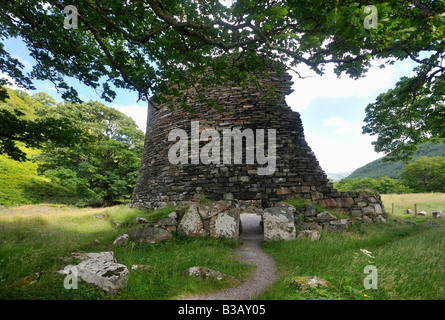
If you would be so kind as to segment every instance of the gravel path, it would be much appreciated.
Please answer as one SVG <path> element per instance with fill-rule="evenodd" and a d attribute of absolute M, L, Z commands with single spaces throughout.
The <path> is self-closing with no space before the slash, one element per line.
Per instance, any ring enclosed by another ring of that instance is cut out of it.
<path fill-rule="evenodd" d="M 260 245 L 263 240 L 263 233 L 259 224 L 261 219 L 260 215 L 252 214 L 241 214 L 241 218 L 243 230 L 240 236 L 242 240 L 242 244 L 235 253 L 239 255 L 237 260 L 250 263 L 256 265 L 256 270 L 253 276 L 248 280 L 237 287 L 227 289 L 223 291 L 202 295 L 184 298 L 184 300 L 247 300 L 256 296 L 266 289 L 272 284 L 276 277 L 276 270 L 275 261 L 261 250 Z"/>

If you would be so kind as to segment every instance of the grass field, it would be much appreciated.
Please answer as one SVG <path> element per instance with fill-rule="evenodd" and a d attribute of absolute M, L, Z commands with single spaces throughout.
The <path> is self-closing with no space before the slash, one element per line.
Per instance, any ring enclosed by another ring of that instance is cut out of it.
<path fill-rule="evenodd" d="M 381 195 L 387 212 L 390 212 L 394 202 L 394 214 L 390 214 L 387 222 L 370 225 L 358 224 L 351 226 L 348 234 L 332 234 L 323 232 L 321 239 L 317 242 L 303 241 L 263 243 L 263 249 L 276 260 L 279 271 L 279 278 L 272 288 L 260 295 L 258 299 L 362 299 L 395 300 L 415 299 L 420 300 L 445 299 L 445 271 L 442 264 L 445 259 L 445 222 L 436 220 L 437 226 L 424 226 L 425 222 L 432 221 L 431 211 L 439 209 L 445 212 L 445 194 L 430 194 Z M 315 289 L 299 290 L 292 286 L 292 279 L 303 276 L 318 276 L 330 282 L 332 287 Z M 377 272 L 377 289 L 365 289 L 364 282 L 368 274 L 363 273 L 366 265 L 375 265 Z M 425 210 L 429 215 L 416 217 L 405 213 L 408 208 L 414 209 L 414 204 L 417 204 L 418 211 Z M 360 249 L 370 251 L 372 258 L 363 253 Z"/>
<path fill-rule="evenodd" d="M 86 208 L 82 209 L 61 205 L 47 205 L 0 208 L 0 299 L 174 299 L 187 295 L 213 291 L 237 284 L 232 280 L 220 281 L 208 281 L 186 278 L 180 273 L 191 266 L 200 265 L 215 269 L 244 281 L 252 274 L 252 266 L 234 262 L 232 252 L 239 244 L 237 240 L 217 239 L 197 239 L 178 236 L 163 243 L 155 244 L 130 244 L 121 248 L 112 246 L 113 240 L 134 225 L 136 217 L 142 216 L 155 221 L 170 212 L 172 208 L 154 212 L 131 209 L 125 206 L 97 209 Z M 417 194 L 413 195 L 382 195 L 385 206 L 388 212 L 394 202 L 395 211 L 385 223 L 351 225 L 348 234 L 322 233 L 321 240 L 314 242 L 303 240 L 285 242 L 263 243 L 263 249 L 277 261 L 278 279 L 272 287 L 257 298 L 286 300 L 303 299 L 375 299 L 379 300 L 430 299 L 445 299 L 445 273 L 443 268 L 445 241 L 445 230 L 444 221 L 435 221 L 438 225 L 424 226 L 425 221 L 431 221 L 431 210 L 445 209 L 445 194 Z M 68 290 L 63 287 L 63 276 L 53 271 L 64 262 L 61 258 L 74 251 L 96 252 L 114 250 L 117 261 L 130 267 L 134 264 L 147 264 L 151 269 L 131 271 L 128 286 L 116 296 L 110 296 L 95 288 L 81 283 L 78 290 Z M 300 290 L 292 286 L 292 278 L 316 275 L 332 283 L 328 288 Z M 364 289 L 365 276 L 364 269 L 366 265 L 374 265 L 378 272 L 378 289 Z M 403 213 L 415 203 L 420 209 L 430 213 L 425 217 L 416 217 Z M 41 275 L 36 284 L 31 284 L 29 276 L 37 272 Z M 371 252 L 371 258 L 359 249 L 365 249 Z"/>
<path fill-rule="evenodd" d="M 252 267 L 234 262 L 231 251 L 239 245 L 238 241 L 221 239 L 197 239 L 178 237 L 159 244 L 132 244 L 118 248 L 111 246 L 114 239 L 134 225 L 136 217 L 146 217 L 149 221 L 158 219 L 172 210 L 152 212 L 131 209 L 126 206 L 118 206 L 105 209 L 81 209 L 56 205 L 29 205 L 27 206 L 0 209 L 0 299 L 73 299 L 173 299 L 181 296 L 213 291 L 237 284 L 231 279 L 220 281 L 207 281 L 181 276 L 182 272 L 191 266 L 202 265 L 233 276 L 241 281 L 246 280 L 253 270 Z M 113 251 L 118 262 L 126 265 L 130 269 L 133 264 L 143 264 L 151 266 L 149 270 L 130 271 L 131 275 L 126 289 L 114 297 L 81 282 L 77 290 L 68 290 L 63 287 L 64 276 L 54 272 L 57 267 L 65 263 L 62 258 L 73 251 L 88 252 Z M 37 284 L 30 285 L 29 276 L 37 273 L 41 274 Z"/>

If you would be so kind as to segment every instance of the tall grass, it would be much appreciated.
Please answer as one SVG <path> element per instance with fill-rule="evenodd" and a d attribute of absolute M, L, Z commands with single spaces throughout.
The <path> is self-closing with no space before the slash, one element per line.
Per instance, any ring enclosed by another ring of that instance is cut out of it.
<path fill-rule="evenodd" d="M 407 209 L 410 209 L 414 211 L 414 205 L 417 205 L 417 211 L 419 212 L 423 210 L 427 212 L 427 217 L 431 218 L 431 212 L 440 209 L 445 213 L 445 193 L 414 193 L 412 194 L 385 194 L 381 196 L 386 210 L 390 214 L 392 210 L 392 204 L 394 204 L 394 212 L 395 216 L 406 218 L 407 216 Z"/>
<path fill-rule="evenodd" d="M 171 212 L 172 208 L 155 211 L 131 209 L 125 206 L 97 209 L 81 209 L 57 205 L 35 206 L 28 206 L 0 209 L 0 299 L 169 299 L 190 294 L 212 291 L 237 284 L 230 276 L 224 281 L 205 281 L 182 276 L 182 271 L 192 266 L 201 265 L 221 271 L 242 281 L 246 279 L 253 269 L 240 263 L 235 263 L 231 251 L 238 246 L 238 241 L 221 239 L 188 239 L 177 236 L 171 240 L 157 244 L 139 244 L 131 243 L 123 247 L 113 247 L 112 243 L 117 235 L 124 233 L 135 224 L 136 217 L 144 217 L 148 220 L 155 220 Z M 57 267 L 66 263 L 63 258 L 72 251 L 99 252 L 98 251 L 114 251 L 118 262 L 126 265 L 130 269 L 133 264 L 149 265 L 149 270 L 130 270 L 130 276 L 127 288 L 115 297 L 107 295 L 100 290 L 81 283 L 78 290 L 68 290 L 63 287 L 63 276 L 54 272 Z M 29 286 L 24 279 L 37 272 L 41 274 L 39 281 L 35 284 Z"/>
<path fill-rule="evenodd" d="M 381 300 L 426 299 L 445 299 L 445 272 L 442 266 L 445 256 L 443 249 L 445 248 L 445 221 L 436 221 L 437 226 L 425 226 L 424 221 L 432 220 L 430 211 L 445 207 L 445 194 L 417 194 L 415 195 L 398 195 L 382 196 L 387 209 L 392 207 L 387 203 L 394 203 L 396 208 L 394 215 L 390 215 L 388 222 L 369 225 L 361 224 L 353 225 L 347 234 L 322 233 L 321 240 L 314 242 L 306 240 L 286 242 L 264 243 L 262 248 L 276 260 L 279 271 L 279 278 L 273 286 L 257 298 L 262 299 L 377 299 Z M 291 285 L 294 277 L 315 275 L 325 279 L 331 283 L 332 287 L 301 290 Z M 366 276 L 363 269 L 368 265 L 376 266 L 378 273 L 377 289 L 365 289 L 363 282 Z M 414 217 L 405 213 L 406 208 L 415 203 L 419 204 L 417 209 L 429 212 L 427 217 Z M 371 252 L 372 258 L 364 254 L 360 249 L 365 249 Z"/>

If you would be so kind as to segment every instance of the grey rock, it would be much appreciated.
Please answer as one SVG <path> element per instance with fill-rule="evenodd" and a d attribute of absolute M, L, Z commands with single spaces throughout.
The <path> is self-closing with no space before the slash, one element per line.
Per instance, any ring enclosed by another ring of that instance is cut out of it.
<path fill-rule="evenodd" d="M 233 202 L 229 200 L 221 200 L 219 201 L 214 201 L 205 203 L 200 205 L 198 208 L 199 213 L 202 218 L 205 219 L 209 218 L 223 212 L 225 212 L 229 210 L 234 207 Z"/>
<path fill-rule="evenodd" d="M 178 224 L 175 218 L 167 217 L 157 222 L 160 226 L 176 226 Z"/>
<path fill-rule="evenodd" d="M 136 223 L 139 224 L 148 224 L 148 222 L 146 218 L 141 217 L 137 217 L 136 219 Z"/>
<path fill-rule="evenodd" d="M 292 280 L 292 286 L 293 286 L 299 289 L 304 290 L 310 288 L 316 288 L 321 286 L 324 287 L 328 287 L 329 283 L 325 280 L 319 277 L 315 276 L 311 276 L 307 277 L 297 277 Z"/>
<path fill-rule="evenodd" d="M 126 287 L 129 275 L 128 268 L 124 265 L 117 263 L 113 252 L 85 253 L 72 252 L 71 256 L 82 261 L 76 265 L 67 265 L 62 269 L 60 266 L 58 272 L 65 275 L 70 273 L 75 269 L 77 276 L 87 283 L 94 285 L 111 294 L 116 294 L 118 290 Z"/>
<path fill-rule="evenodd" d="M 177 213 L 176 212 L 172 212 L 167 215 L 168 218 L 177 219 L 178 217 Z"/>
<path fill-rule="evenodd" d="M 214 280 L 223 280 L 225 276 L 226 275 L 218 271 L 210 269 L 206 267 L 200 266 L 196 266 L 188 269 L 183 272 L 183 275 L 198 278 Z"/>
<path fill-rule="evenodd" d="M 209 232 L 211 237 L 219 237 L 234 238 L 238 238 L 240 231 L 240 208 L 234 208 L 227 211 L 211 217 L 210 220 L 210 228 Z"/>
<path fill-rule="evenodd" d="M 304 215 L 307 217 L 313 217 L 317 215 L 317 212 L 315 208 L 310 204 L 306 204 L 305 207 Z"/>
<path fill-rule="evenodd" d="M 346 219 L 342 219 L 338 220 L 334 220 L 329 222 L 325 227 L 326 230 L 330 232 L 346 232 L 348 229 L 348 224 Z"/>
<path fill-rule="evenodd" d="M 336 220 L 337 218 L 337 217 L 326 211 L 317 214 L 317 220 L 322 221 Z"/>
<path fill-rule="evenodd" d="M 116 246 L 121 246 L 128 242 L 129 238 L 130 238 L 128 234 L 124 234 L 120 235 L 114 240 L 113 245 Z"/>
<path fill-rule="evenodd" d="M 300 227 L 304 230 L 314 230 L 321 231 L 322 229 L 322 228 L 318 223 L 314 222 L 304 222 L 300 224 Z"/>
<path fill-rule="evenodd" d="M 376 222 L 386 222 L 386 220 L 382 215 L 378 215 L 375 219 Z"/>
<path fill-rule="evenodd" d="M 433 211 L 432 214 L 433 219 L 439 219 L 443 218 L 443 215 L 441 210 L 435 210 L 437 211 Z"/>
<path fill-rule="evenodd" d="M 318 230 L 302 230 L 304 231 L 300 231 L 296 237 L 296 238 L 300 240 L 307 239 L 313 241 L 319 240 L 320 238 L 320 231 Z"/>
<path fill-rule="evenodd" d="M 264 240 L 267 241 L 292 240 L 296 238 L 296 230 L 295 226 L 294 215 L 291 209 L 284 207 L 277 206 L 277 207 L 268 208 L 264 210 L 263 217 Z"/>
<path fill-rule="evenodd" d="M 132 229 L 127 232 L 129 236 L 132 241 L 150 243 L 155 243 L 172 238 L 174 236 L 169 231 L 163 228 L 156 226 L 143 226 L 141 227 L 137 227 Z"/>
<path fill-rule="evenodd" d="M 99 259 L 89 259 L 82 262 L 76 266 L 80 278 L 86 282 L 96 286 L 111 294 L 116 294 L 118 290 L 125 288 L 129 277 L 129 272 L 126 266 L 118 263 Z"/>
<path fill-rule="evenodd" d="M 205 230 L 203 229 L 203 225 L 200 214 L 198 212 L 196 205 L 192 203 L 187 211 L 182 218 L 178 226 L 178 230 L 179 232 L 189 236 L 201 236 L 206 234 Z"/>

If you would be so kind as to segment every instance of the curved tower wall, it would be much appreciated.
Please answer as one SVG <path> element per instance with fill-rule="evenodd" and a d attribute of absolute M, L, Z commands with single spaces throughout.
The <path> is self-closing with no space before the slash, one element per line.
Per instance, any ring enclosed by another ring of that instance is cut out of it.
<path fill-rule="evenodd" d="M 132 198 L 132 207 L 156 207 L 180 201 L 195 200 L 203 196 L 211 200 L 229 199 L 248 200 L 262 200 L 264 207 L 283 199 L 297 196 L 320 200 L 328 195 L 336 193 L 309 146 L 305 140 L 303 128 L 299 113 L 292 111 L 285 101 L 285 97 L 292 92 L 292 83 L 290 74 L 270 73 L 259 81 L 266 86 L 260 88 L 251 84 L 241 87 L 229 84 L 208 89 L 204 92 L 205 100 L 193 98 L 192 90 L 188 105 L 194 109 L 192 113 L 184 109 L 174 99 L 149 110 L 144 152 L 137 181 Z M 228 149 L 229 132 L 245 134 L 241 148 L 242 158 L 236 160 L 235 139 L 230 139 L 232 149 Z M 210 107 L 209 101 L 216 102 L 223 110 Z M 273 85 L 275 100 L 270 95 L 270 85 Z M 220 152 L 208 152 L 216 150 L 218 141 Z M 187 141 L 186 146 L 183 142 L 185 133 Z M 187 148 L 186 159 L 183 151 Z M 274 150 L 277 157 L 272 157 Z M 172 109 L 171 102 L 175 105 Z"/>

